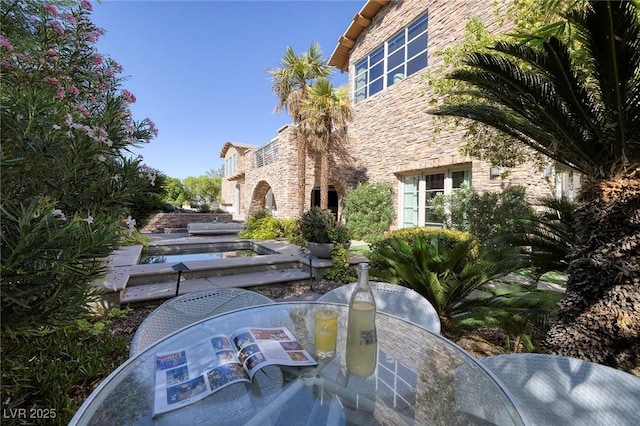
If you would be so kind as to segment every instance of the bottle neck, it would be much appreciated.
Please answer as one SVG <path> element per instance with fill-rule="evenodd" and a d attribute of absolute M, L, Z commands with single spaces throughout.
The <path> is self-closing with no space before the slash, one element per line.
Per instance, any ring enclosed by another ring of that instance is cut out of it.
<path fill-rule="evenodd" d="M 358 280 L 353 292 L 351 299 L 351 302 L 366 302 L 375 305 L 375 299 L 372 290 L 370 286 L 369 279 L 368 268 L 359 268 L 358 273 Z"/>

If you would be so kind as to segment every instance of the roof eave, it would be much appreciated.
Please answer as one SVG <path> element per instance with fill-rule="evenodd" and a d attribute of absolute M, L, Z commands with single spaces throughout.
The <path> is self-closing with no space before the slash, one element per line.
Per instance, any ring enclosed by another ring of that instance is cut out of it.
<path fill-rule="evenodd" d="M 339 38 L 336 46 L 329 59 L 328 64 L 337 68 L 344 72 L 348 70 L 350 52 L 361 33 L 370 25 L 373 19 L 382 8 L 389 4 L 392 0 L 368 0 L 362 8 L 354 17 L 351 23 L 344 34 Z"/>

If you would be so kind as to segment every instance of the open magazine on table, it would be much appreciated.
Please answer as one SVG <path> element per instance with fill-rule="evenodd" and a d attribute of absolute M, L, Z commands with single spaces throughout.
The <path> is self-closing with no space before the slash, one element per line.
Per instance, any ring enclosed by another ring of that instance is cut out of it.
<path fill-rule="evenodd" d="M 237 330 L 229 336 L 222 334 L 215 334 L 182 349 L 156 354 L 155 371 L 155 393 L 154 416 L 198 401 L 224 387 L 237 382 L 250 382 L 257 371 L 268 365 L 305 366 L 317 365 L 316 361 L 300 344 L 292 333 L 285 327 L 262 328 L 258 327 L 245 327 Z"/>

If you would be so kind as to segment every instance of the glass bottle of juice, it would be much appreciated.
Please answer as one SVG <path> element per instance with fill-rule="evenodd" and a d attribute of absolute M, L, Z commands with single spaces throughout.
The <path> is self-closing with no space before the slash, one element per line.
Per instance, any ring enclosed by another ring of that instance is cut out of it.
<path fill-rule="evenodd" d="M 370 286 L 368 273 L 369 265 L 361 262 L 358 267 L 358 281 L 352 294 L 349 305 L 346 351 L 346 365 L 350 373 L 359 376 L 369 376 L 375 371 L 377 360 L 377 337 L 375 323 L 376 306 L 374 296 Z"/>

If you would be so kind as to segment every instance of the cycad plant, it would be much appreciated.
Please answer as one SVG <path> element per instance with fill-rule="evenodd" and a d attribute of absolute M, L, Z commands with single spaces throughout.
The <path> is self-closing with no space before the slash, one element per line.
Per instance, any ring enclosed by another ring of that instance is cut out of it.
<path fill-rule="evenodd" d="M 450 78 L 468 84 L 459 94 L 468 95 L 432 111 L 436 114 L 467 118 L 491 126 L 553 160 L 582 174 L 584 179 L 575 216 L 576 244 L 570 257 L 566 295 L 562 302 L 557 321 L 548 333 L 547 344 L 554 353 L 577 357 L 637 372 L 640 356 L 640 179 L 640 21 L 637 1 L 592 1 L 566 15 L 567 22 L 572 23 L 577 43 L 567 44 L 554 36 L 540 35 L 535 45 L 502 42 L 495 44 L 489 52 L 473 52 L 466 58 L 465 67 L 450 74 Z"/>
<path fill-rule="evenodd" d="M 557 199 L 553 197 L 544 197 L 539 200 L 541 209 L 533 219 L 522 223 L 523 232 L 519 232 L 500 235 L 494 239 L 493 244 L 507 244 L 524 249 L 520 252 L 532 269 L 536 281 L 545 273 L 551 271 L 566 271 L 569 264 L 569 254 L 575 243 L 575 232 L 572 214 L 577 204 L 564 197 Z"/>
<path fill-rule="evenodd" d="M 474 240 L 461 241 L 450 247 L 446 245 L 442 238 L 436 235 L 430 239 L 418 236 L 410 242 L 399 238 L 392 238 L 379 243 L 370 254 L 371 268 L 371 276 L 413 289 L 428 300 L 439 314 L 443 329 L 451 331 L 463 319 L 467 319 L 471 315 L 477 314 L 488 320 L 492 316 L 490 311 L 497 313 L 505 310 L 518 311 L 527 311 L 538 306 L 533 300 L 521 297 L 525 289 L 517 285 L 491 285 L 492 281 L 501 276 L 518 268 L 520 264 L 517 257 L 504 252 L 500 253 L 480 247 Z"/>

